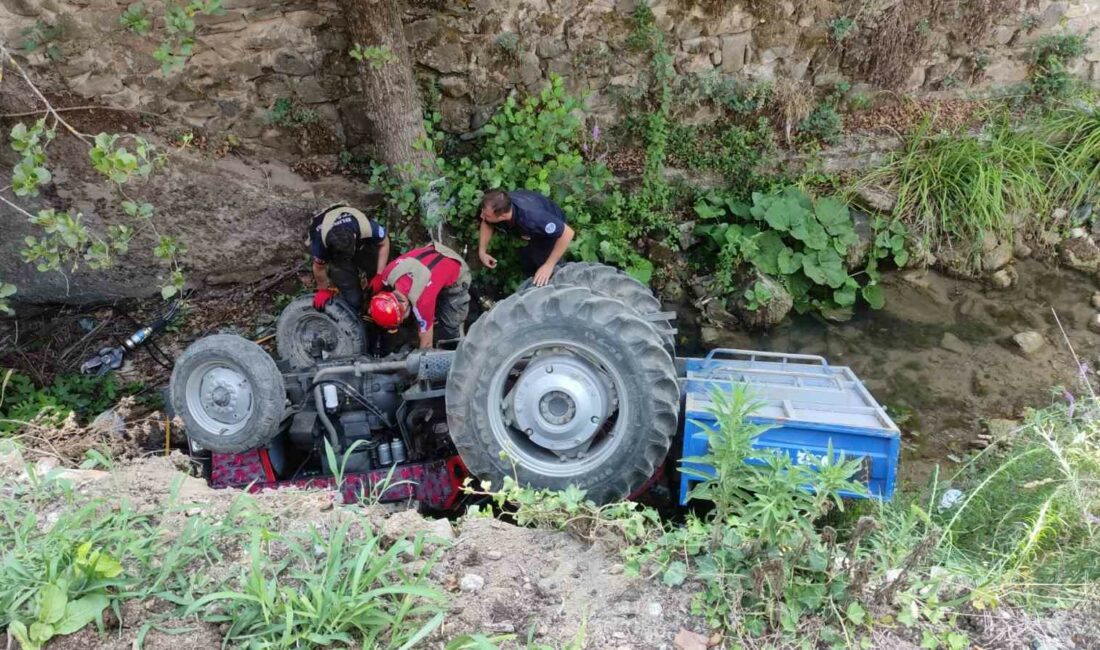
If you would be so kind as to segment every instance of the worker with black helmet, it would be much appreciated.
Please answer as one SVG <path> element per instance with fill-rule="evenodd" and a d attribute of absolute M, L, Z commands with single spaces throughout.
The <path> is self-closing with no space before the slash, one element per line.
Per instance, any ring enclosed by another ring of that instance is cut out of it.
<path fill-rule="evenodd" d="M 385 229 L 379 222 L 368 217 L 361 211 L 341 203 L 330 206 L 315 214 L 311 220 L 308 240 L 316 289 L 313 302 L 314 308 L 321 310 L 335 297 L 337 289 L 343 299 L 359 314 L 363 304 L 363 291 L 368 282 L 389 263 L 390 241 Z"/>

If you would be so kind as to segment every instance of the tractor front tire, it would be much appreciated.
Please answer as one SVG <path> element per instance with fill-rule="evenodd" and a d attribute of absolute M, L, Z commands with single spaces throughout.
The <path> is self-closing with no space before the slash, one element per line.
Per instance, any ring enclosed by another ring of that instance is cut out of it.
<path fill-rule="evenodd" d="M 273 359 L 256 343 L 234 335 L 214 335 L 199 340 L 186 349 L 175 363 L 169 389 L 172 409 L 183 421 L 187 436 L 207 450 L 225 453 L 237 453 L 263 446 L 278 434 L 286 406 L 286 394 L 282 375 Z"/>
<path fill-rule="evenodd" d="M 670 354 L 675 357 L 675 326 L 672 319 L 652 319 L 651 315 L 662 312 L 661 302 L 653 293 L 651 289 L 633 277 L 621 270 L 605 264 L 589 262 L 569 262 L 556 269 L 548 284 L 560 287 L 583 287 L 600 294 L 620 300 L 639 314 L 654 327 Z M 528 278 L 516 291 L 522 293 L 534 288 L 532 281 Z"/>
<path fill-rule="evenodd" d="M 366 343 L 365 330 L 355 311 L 344 301 L 337 297 L 326 306 L 323 312 L 315 309 L 312 304 L 313 295 L 305 295 L 294 300 L 285 307 L 276 323 L 276 346 L 280 358 L 288 363 L 292 369 L 309 369 L 325 358 L 351 357 L 363 354 Z"/>
<path fill-rule="evenodd" d="M 547 286 L 516 294 L 503 301 L 476 322 L 457 348 L 448 379 L 446 398 L 450 435 L 469 471 L 499 488 L 508 475 L 531 487 L 562 490 L 572 485 L 586 491 L 587 497 L 600 504 L 627 497 L 647 481 L 666 456 L 678 428 L 679 390 L 673 361 L 653 327 L 622 302 L 580 287 Z"/>

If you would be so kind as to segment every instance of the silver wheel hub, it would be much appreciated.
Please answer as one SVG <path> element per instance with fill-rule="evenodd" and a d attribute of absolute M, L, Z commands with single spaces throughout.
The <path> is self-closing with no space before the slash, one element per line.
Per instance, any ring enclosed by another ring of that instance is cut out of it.
<path fill-rule="evenodd" d="M 552 451 L 565 451 L 588 445 L 607 420 L 612 404 L 607 385 L 599 369 L 583 358 L 560 353 L 535 357 L 521 374 L 510 394 L 508 414 L 516 427 L 538 446 Z"/>
<path fill-rule="evenodd" d="M 245 422 L 252 411 L 253 403 L 253 391 L 248 379 L 241 373 L 231 367 L 209 364 L 194 373 L 188 384 L 188 402 L 193 414 L 202 415 L 200 419 L 205 428 L 218 429 L 225 433 L 237 430 Z"/>

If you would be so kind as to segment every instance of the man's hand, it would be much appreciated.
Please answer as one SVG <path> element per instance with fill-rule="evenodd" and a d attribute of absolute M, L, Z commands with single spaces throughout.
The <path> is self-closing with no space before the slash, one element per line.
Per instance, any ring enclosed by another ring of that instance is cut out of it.
<path fill-rule="evenodd" d="M 492 269 L 497 266 L 497 260 L 486 252 L 480 251 L 478 252 L 479 259 L 483 266 L 487 268 Z"/>
<path fill-rule="evenodd" d="M 540 287 L 544 286 L 549 282 L 554 270 L 554 265 L 550 264 L 544 264 L 543 266 L 539 267 L 533 277 L 533 282 L 536 287 Z"/>
<path fill-rule="evenodd" d="M 313 300 L 313 307 L 319 311 L 323 311 L 325 307 L 336 295 L 334 291 L 330 289 L 320 289 L 315 294 Z"/>

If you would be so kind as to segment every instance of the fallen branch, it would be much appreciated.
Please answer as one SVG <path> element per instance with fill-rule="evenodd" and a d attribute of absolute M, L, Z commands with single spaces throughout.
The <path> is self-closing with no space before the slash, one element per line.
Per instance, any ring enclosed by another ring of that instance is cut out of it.
<path fill-rule="evenodd" d="M 48 114 L 52 112 L 62 112 L 88 110 L 99 110 L 125 112 L 156 117 L 162 117 L 159 114 L 133 109 L 117 107 L 88 105 L 85 106 L 63 107 L 48 109 L 41 109 L 18 113 L 0 114 L 0 119 L 27 117 Z"/>

